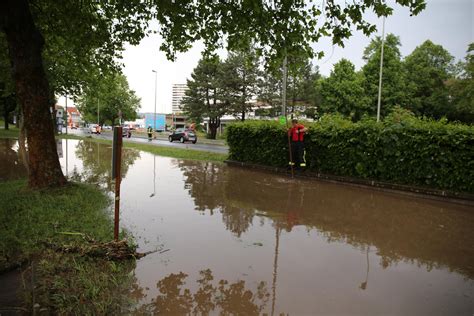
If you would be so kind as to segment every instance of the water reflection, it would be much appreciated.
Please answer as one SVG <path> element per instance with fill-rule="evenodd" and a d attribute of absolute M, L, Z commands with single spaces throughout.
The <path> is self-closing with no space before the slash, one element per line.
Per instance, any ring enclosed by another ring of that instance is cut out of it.
<path fill-rule="evenodd" d="M 220 315 L 260 315 L 264 309 L 270 295 L 268 292 L 265 282 L 259 282 L 254 292 L 246 287 L 245 281 L 241 280 L 232 283 L 224 279 L 214 282 L 213 272 L 209 269 L 199 271 L 199 278 L 196 282 L 197 288 L 194 292 L 191 288 L 186 287 L 188 275 L 184 272 L 172 273 L 163 278 L 157 282 L 156 287 L 159 293 L 149 304 L 144 304 L 132 312 L 136 314 L 171 315 L 207 315 L 214 312 L 219 312 Z M 141 290 L 136 291 L 140 296 L 144 296 L 144 292 Z"/>
<path fill-rule="evenodd" d="M 239 237 L 248 230 L 254 221 L 254 216 L 270 218 L 275 226 L 289 232 L 296 226 L 303 226 L 306 230 L 316 229 L 325 237 L 327 242 L 346 242 L 362 250 L 374 245 L 380 258 L 380 266 L 386 268 L 401 261 L 416 262 L 425 266 L 429 271 L 435 267 L 445 266 L 461 273 L 470 278 L 474 278 L 474 234 L 472 230 L 474 226 L 474 218 L 466 207 L 408 198 L 401 198 L 397 196 L 332 184 L 301 180 L 293 180 L 269 174 L 208 163 L 177 162 L 185 176 L 185 185 L 194 201 L 198 210 L 214 212 L 218 210 L 227 229 Z"/>
<path fill-rule="evenodd" d="M 104 185 L 108 191 L 113 191 L 113 182 L 111 179 L 112 172 L 111 168 L 112 154 L 112 149 L 110 145 L 103 144 L 91 141 L 84 140 L 77 143 L 75 151 L 75 158 L 80 160 L 82 163 L 82 167 L 80 171 L 77 168 L 73 170 L 71 179 L 75 181 Z M 122 177 L 125 178 L 131 165 L 133 165 L 136 160 L 140 158 L 140 152 L 133 149 L 124 148 L 122 152 Z"/>
<path fill-rule="evenodd" d="M 17 140 L 11 139 L 0 139 L 0 160 L 1 164 L 0 169 L 0 181 L 19 179 L 27 177 L 26 160 L 26 156 L 25 147 L 22 147 L 23 150 L 19 151 L 20 147 Z"/>

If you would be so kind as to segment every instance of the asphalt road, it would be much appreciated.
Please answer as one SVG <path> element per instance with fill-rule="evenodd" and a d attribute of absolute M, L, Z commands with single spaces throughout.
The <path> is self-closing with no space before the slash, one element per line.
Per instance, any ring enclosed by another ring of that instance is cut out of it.
<path fill-rule="evenodd" d="M 181 143 L 177 141 L 171 143 L 167 140 L 157 139 L 150 141 L 148 139 L 140 137 L 134 137 L 132 133 L 132 138 L 123 138 L 125 142 L 129 142 L 149 144 L 157 146 L 171 147 L 176 148 L 203 151 L 216 153 L 227 154 L 228 152 L 228 146 L 222 145 L 204 144 L 200 144 L 199 141 L 195 144 L 190 143 Z M 86 135 L 91 135 L 84 130 L 79 129 L 77 130 L 68 130 L 69 133 L 83 136 Z M 112 140 L 112 134 L 104 134 L 98 135 L 92 134 L 92 138 L 96 138 L 107 139 Z"/>

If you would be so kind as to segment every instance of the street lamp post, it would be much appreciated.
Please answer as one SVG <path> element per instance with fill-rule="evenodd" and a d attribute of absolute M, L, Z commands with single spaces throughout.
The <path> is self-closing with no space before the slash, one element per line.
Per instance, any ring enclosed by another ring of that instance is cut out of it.
<path fill-rule="evenodd" d="M 97 111 L 97 125 L 101 126 L 100 125 L 100 110 L 99 103 L 100 105 L 100 101 L 98 98 Z"/>
<path fill-rule="evenodd" d="M 154 105 L 154 129 L 153 131 L 154 139 L 156 139 L 156 107 L 157 89 L 157 72 L 156 70 L 152 70 L 153 73 L 155 73 L 155 88 Z"/>
<path fill-rule="evenodd" d="M 380 120 L 381 104 L 382 83 L 383 63 L 384 52 L 385 32 L 385 16 L 383 16 L 382 36 L 381 51 L 380 67 L 379 74 L 379 84 L 378 91 L 377 112 L 377 122 L 381 121 Z"/>
<path fill-rule="evenodd" d="M 68 133 L 68 112 L 67 97 L 67 93 L 65 96 L 65 101 L 66 117 L 66 136 Z"/>

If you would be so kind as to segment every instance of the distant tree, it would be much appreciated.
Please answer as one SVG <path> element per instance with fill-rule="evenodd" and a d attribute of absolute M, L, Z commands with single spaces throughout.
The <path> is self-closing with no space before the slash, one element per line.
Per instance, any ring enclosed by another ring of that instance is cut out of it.
<path fill-rule="evenodd" d="M 251 110 L 253 105 L 250 101 L 255 98 L 257 91 L 257 86 L 259 74 L 260 74 L 258 57 L 253 49 L 247 49 L 233 52 L 229 52 L 228 56 L 222 66 L 222 81 L 223 93 L 221 101 L 226 102 L 229 106 L 229 114 L 239 117 L 244 122 L 247 113 Z"/>
<path fill-rule="evenodd" d="M 439 118 L 446 115 L 452 111 L 449 101 L 449 93 L 446 84 L 448 79 L 452 78 L 453 62 L 453 56 L 440 45 L 435 44 L 428 40 L 416 48 L 411 54 L 406 57 L 405 62 L 406 75 L 408 84 L 407 88 L 409 104 L 406 106 L 417 115 L 425 115 L 430 117 Z"/>
<path fill-rule="evenodd" d="M 78 98 L 78 108 L 88 122 L 97 122 L 98 117 L 101 125 L 105 123 L 113 124 L 117 124 L 117 119 L 121 118 L 124 120 L 132 120 L 136 119 L 138 110 L 140 106 L 140 99 L 136 96 L 134 91 L 130 89 L 126 78 L 123 74 L 110 73 L 99 77 L 86 88 L 82 96 Z"/>
<path fill-rule="evenodd" d="M 355 72 L 355 67 L 348 59 L 341 59 L 334 67 L 329 77 L 321 79 L 318 83 L 321 95 L 321 114 L 328 113 L 339 113 L 349 117 L 353 120 L 359 120 L 361 116 L 369 111 L 369 107 L 363 86 L 364 78 L 361 72 Z"/>
<path fill-rule="evenodd" d="M 5 83 L 1 82 L 0 83 L 0 114 L 4 121 L 4 129 L 7 130 L 9 129 L 9 123 L 10 125 L 12 119 L 11 117 L 11 113 L 15 111 L 17 108 L 17 104 L 15 94 L 9 90 L 5 88 Z"/>
<path fill-rule="evenodd" d="M 405 106 L 406 100 L 406 94 L 405 75 L 399 48 L 401 45 L 399 37 L 392 34 L 388 34 L 385 40 L 382 79 L 381 110 L 381 115 L 383 116 L 389 113 L 395 105 Z M 379 79 L 381 48 L 381 38 L 376 36 L 364 50 L 363 58 L 367 63 L 361 68 L 364 76 L 364 89 L 370 106 L 368 110 L 371 114 L 375 114 L 377 110 Z"/>
<path fill-rule="evenodd" d="M 449 95 L 451 99 L 451 111 L 447 112 L 447 117 L 450 119 L 472 124 L 474 123 L 474 43 L 471 43 L 468 48 L 467 55 L 464 62 L 460 63 L 460 74 L 455 78 L 450 79 L 447 84 L 449 91 Z"/>
<path fill-rule="evenodd" d="M 303 55 L 288 57 L 287 84 L 287 111 L 291 116 L 305 114 L 314 112 L 320 102 L 320 98 L 316 83 L 320 77 L 319 70 L 317 67 L 313 67 L 311 60 Z M 261 109 L 260 112 L 269 116 L 275 116 L 281 114 L 282 94 L 282 75 L 283 71 L 281 67 L 276 69 L 265 69 L 259 80 L 259 88 L 258 97 L 259 101 L 266 105 L 270 106 L 270 108 Z"/>
<path fill-rule="evenodd" d="M 320 77 L 318 68 L 314 68 L 308 56 L 301 55 L 297 56 L 290 56 L 288 61 L 287 97 L 289 110 L 287 112 L 291 114 L 291 118 L 295 115 L 299 116 L 308 109 L 316 107 L 318 98 L 316 82 Z"/>
<path fill-rule="evenodd" d="M 182 101 L 184 113 L 192 120 L 198 123 L 203 121 L 204 117 L 209 119 L 209 131 L 208 136 L 211 140 L 216 138 L 217 130 L 220 125 L 221 117 L 229 112 L 229 103 L 223 101 L 223 85 L 222 81 L 223 65 L 218 56 L 209 56 L 201 59 L 191 75 L 191 79 L 187 80 L 188 89 L 185 96 Z"/>
<path fill-rule="evenodd" d="M 279 69 L 273 72 L 267 67 L 262 73 L 258 80 L 258 90 L 257 101 L 263 106 L 256 111 L 256 115 L 273 117 L 277 116 L 281 114 L 281 107 L 282 103 L 281 88 L 282 83 L 281 76 L 276 75 L 274 72 L 282 71 Z"/>

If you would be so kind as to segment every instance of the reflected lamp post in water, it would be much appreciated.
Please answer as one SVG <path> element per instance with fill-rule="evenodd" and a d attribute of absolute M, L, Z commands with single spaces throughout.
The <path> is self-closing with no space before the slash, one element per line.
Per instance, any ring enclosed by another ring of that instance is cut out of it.
<path fill-rule="evenodd" d="M 150 196 L 150 198 L 155 196 L 156 192 L 156 155 L 154 155 L 153 158 L 154 158 L 153 171 L 153 192 Z"/>
<path fill-rule="evenodd" d="M 276 241 L 275 245 L 274 262 L 273 278 L 272 283 L 272 301 L 271 312 L 271 316 L 275 315 L 274 314 L 276 299 L 277 272 L 278 262 L 279 245 L 280 233 L 280 229 L 277 224 L 276 227 Z"/>
<path fill-rule="evenodd" d="M 366 290 L 368 284 L 369 266 L 369 252 L 370 246 L 367 246 L 366 255 L 367 265 L 366 278 L 364 282 L 363 281 L 359 287 L 359 288 L 363 290 Z"/>

